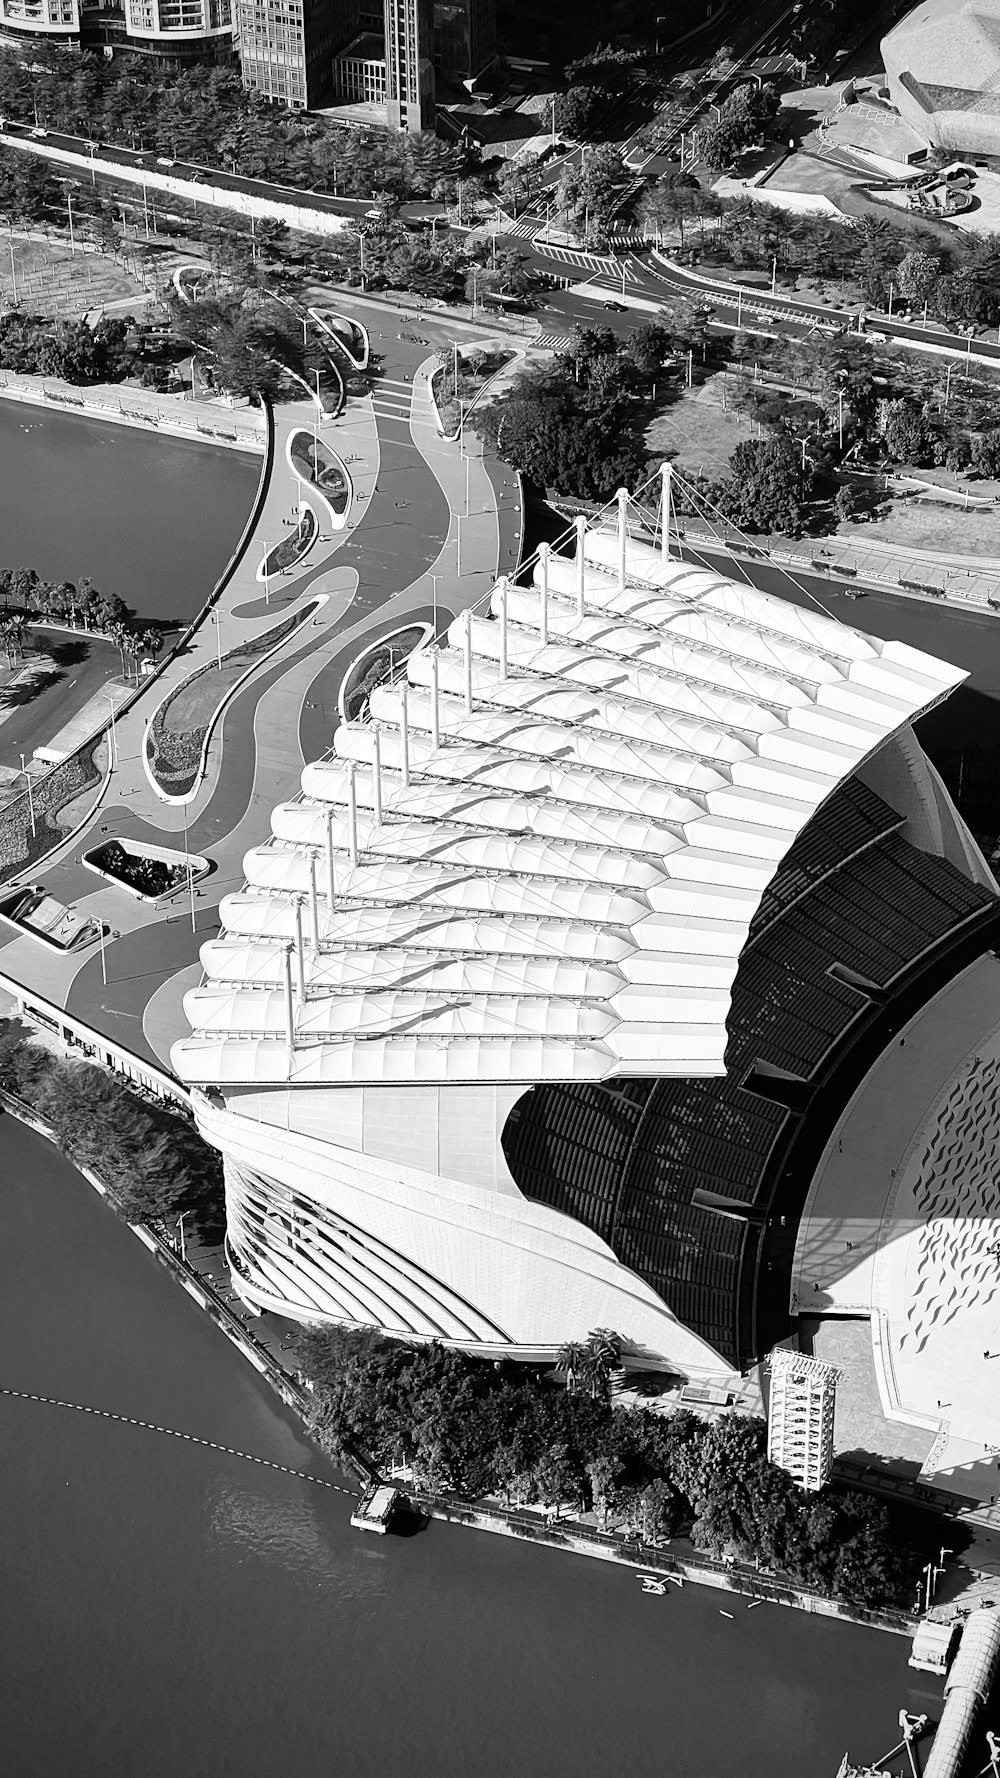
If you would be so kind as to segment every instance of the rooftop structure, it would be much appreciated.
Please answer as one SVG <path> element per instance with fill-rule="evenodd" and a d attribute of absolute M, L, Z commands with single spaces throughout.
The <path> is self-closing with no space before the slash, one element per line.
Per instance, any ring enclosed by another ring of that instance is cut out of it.
<path fill-rule="evenodd" d="M 885 36 L 881 45 L 890 97 L 902 116 L 926 143 L 966 154 L 1000 153 L 1000 0 L 923 0 Z"/>
<path fill-rule="evenodd" d="M 303 1319 L 352 1319 L 484 1350 L 544 1355 L 600 1324 L 620 1330 L 633 1356 L 705 1381 L 747 1366 L 763 1348 L 756 1280 L 771 1265 L 769 1213 L 822 1087 L 896 992 L 997 909 L 991 877 L 908 727 L 965 676 L 939 661 L 664 555 L 630 532 L 628 496 L 620 496 L 617 534 L 579 522 L 574 557 L 540 552 L 531 586 L 496 585 L 485 606 L 454 621 L 445 644 L 412 654 L 403 680 L 374 690 L 367 719 L 341 724 L 332 753 L 304 768 L 299 796 L 274 810 L 271 839 L 245 855 L 246 887 L 221 902 L 222 934 L 202 948 L 205 981 L 184 997 L 192 1034 L 173 1048 L 175 1070 L 196 1087 L 199 1125 L 225 1155 L 232 1274 L 247 1301 Z"/>

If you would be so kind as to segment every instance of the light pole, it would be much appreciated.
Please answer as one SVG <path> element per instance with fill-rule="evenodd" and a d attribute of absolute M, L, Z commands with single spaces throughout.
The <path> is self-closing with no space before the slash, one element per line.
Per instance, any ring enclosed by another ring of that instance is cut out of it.
<path fill-rule="evenodd" d="M 776 279 L 777 257 L 775 254 L 772 258 L 772 276 L 771 291 L 772 297 L 776 292 Z"/>
<path fill-rule="evenodd" d="M 266 541 L 262 543 L 263 556 L 262 561 L 262 566 L 265 594 L 265 604 L 269 606 L 269 575 L 268 564 L 270 549 L 270 545 Z"/>
<path fill-rule="evenodd" d="M 176 1226 L 179 1238 L 179 1246 L 180 1256 L 182 1263 L 186 1263 L 186 1248 L 183 1224 L 188 1211 L 184 1211 L 179 1215 Z"/>
<path fill-rule="evenodd" d="M 432 608 L 433 630 L 434 639 L 436 639 L 437 631 L 437 587 L 438 575 L 431 573 L 432 587 Z"/>
<path fill-rule="evenodd" d="M 221 671 L 222 663 L 221 636 L 221 615 L 217 610 L 213 615 L 216 628 L 217 640 L 217 648 L 218 666 Z"/>
<path fill-rule="evenodd" d="M 101 693 L 102 697 L 108 702 L 110 713 L 111 755 L 111 765 L 113 769 L 118 765 L 118 753 L 114 701 L 108 693 Z"/>
<path fill-rule="evenodd" d="M 189 889 L 192 933 L 196 933 L 196 919 L 193 874 L 189 850 L 187 805 L 184 804 L 184 837 L 185 865 Z"/>
<path fill-rule="evenodd" d="M 149 210 L 147 188 L 145 182 L 142 183 L 142 191 L 144 211 L 145 236 L 148 243 L 150 237 Z"/>
<path fill-rule="evenodd" d="M 323 410 L 320 392 L 320 371 L 317 366 L 314 372 L 316 384 L 316 401 L 317 405 L 316 426 L 317 438 L 318 436 L 318 430 L 322 420 L 323 414 Z M 318 474 L 318 462 L 317 464 L 317 476 Z"/>
<path fill-rule="evenodd" d="M 11 267 L 12 301 L 17 305 L 18 299 L 12 231 L 11 233 L 8 245 L 9 244 Z"/>
<path fill-rule="evenodd" d="M 67 205 L 68 215 L 69 235 L 71 254 L 75 255 L 75 245 L 73 225 L 72 204 L 72 194 L 70 189 L 67 189 Z"/>
<path fill-rule="evenodd" d="M 25 766 L 25 755 L 21 752 L 21 775 L 25 775 L 28 792 L 30 820 L 32 836 L 36 836 L 36 823 L 31 778 Z"/>
<path fill-rule="evenodd" d="M 842 452 L 843 446 L 843 391 L 842 389 L 838 391 L 839 423 L 839 447 Z"/>

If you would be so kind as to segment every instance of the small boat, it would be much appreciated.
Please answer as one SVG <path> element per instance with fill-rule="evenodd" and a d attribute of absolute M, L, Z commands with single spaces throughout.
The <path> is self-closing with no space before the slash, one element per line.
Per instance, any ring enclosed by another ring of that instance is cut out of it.
<path fill-rule="evenodd" d="M 720 1609 L 719 1615 L 731 1621 L 734 1621 L 734 1614 Z"/>

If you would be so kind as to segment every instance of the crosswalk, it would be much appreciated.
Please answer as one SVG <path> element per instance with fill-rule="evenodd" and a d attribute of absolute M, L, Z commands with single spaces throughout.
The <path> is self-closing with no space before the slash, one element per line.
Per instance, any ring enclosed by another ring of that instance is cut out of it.
<path fill-rule="evenodd" d="M 534 244 L 537 252 L 562 264 L 572 266 L 590 275 L 599 274 L 617 281 L 620 286 L 622 275 L 622 264 L 617 260 L 545 242 L 539 238 Z M 636 269 L 626 262 L 624 269 L 626 283 L 639 283 L 639 275 Z"/>
<path fill-rule="evenodd" d="M 372 387 L 372 396 L 374 411 L 377 417 L 388 420 L 395 420 L 408 424 L 410 419 L 412 396 L 412 384 L 401 378 L 382 375 L 375 380 Z"/>
<path fill-rule="evenodd" d="M 570 348 L 571 342 L 569 336 L 555 333 L 542 332 L 531 343 L 533 347 L 544 350 L 550 350 L 559 352 L 566 351 Z"/>

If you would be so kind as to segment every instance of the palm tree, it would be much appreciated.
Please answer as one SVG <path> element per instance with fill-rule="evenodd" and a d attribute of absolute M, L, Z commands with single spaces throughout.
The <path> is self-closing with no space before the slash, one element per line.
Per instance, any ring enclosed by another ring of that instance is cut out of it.
<path fill-rule="evenodd" d="M 623 1343 L 620 1335 L 609 1329 L 595 1329 L 589 1334 L 585 1349 L 586 1369 L 592 1395 L 595 1399 L 599 1396 L 606 1398 L 610 1392 L 610 1378 L 613 1370 L 619 1368 Z"/>
<path fill-rule="evenodd" d="M 155 660 L 164 647 L 164 639 L 161 631 L 152 627 L 148 627 L 142 632 L 141 639 L 144 650 L 149 656 Z"/>
<path fill-rule="evenodd" d="M 566 1372 L 566 1389 L 569 1394 L 575 1392 L 578 1378 L 586 1373 L 588 1355 L 585 1347 L 580 1342 L 569 1342 L 561 1347 L 557 1355 L 557 1365 Z"/>

